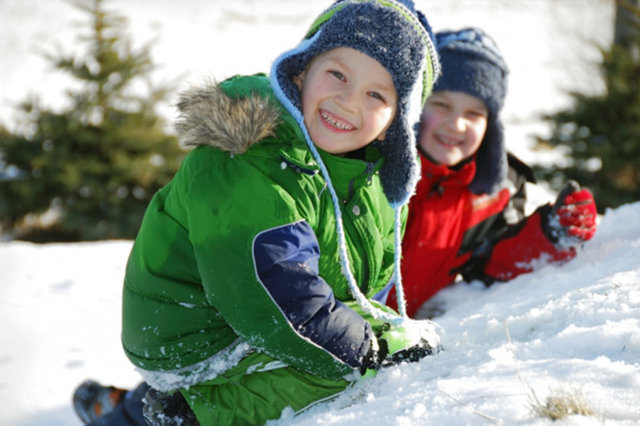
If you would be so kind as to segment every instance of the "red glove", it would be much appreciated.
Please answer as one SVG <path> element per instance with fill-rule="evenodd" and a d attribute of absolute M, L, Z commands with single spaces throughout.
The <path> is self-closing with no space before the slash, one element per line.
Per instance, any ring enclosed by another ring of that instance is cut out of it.
<path fill-rule="evenodd" d="M 596 225 L 597 211 L 594 199 L 590 191 L 585 188 L 580 189 L 580 185 L 571 179 L 559 194 L 550 214 L 548 224 L 550 237 L 554 243 L 559 242 L 564 245 L 567 243 L 571 245 L 579 244 L 592 238 L 596 231 Z"/>

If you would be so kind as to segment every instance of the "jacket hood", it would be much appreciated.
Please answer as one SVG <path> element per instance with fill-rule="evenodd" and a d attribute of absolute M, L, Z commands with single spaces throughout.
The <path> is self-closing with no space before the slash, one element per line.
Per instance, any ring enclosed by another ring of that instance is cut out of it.
<path fill-rule="evenodd" d="M 274 130 L 281 121 L 282 110 L 274 99 L 257 91 L 248 96 L 234 96 L 234 79 L 218 84 L 214 82 L 208 83 L 201 87 L 192 88 L 182 93 L 177 104 L 179 114 L 175 127 L 182 144 L 189 146 L 212 146 L 233 154 L 241 154 L 245 152 L 254 144 L 266 137 L 275 135 Z"/>

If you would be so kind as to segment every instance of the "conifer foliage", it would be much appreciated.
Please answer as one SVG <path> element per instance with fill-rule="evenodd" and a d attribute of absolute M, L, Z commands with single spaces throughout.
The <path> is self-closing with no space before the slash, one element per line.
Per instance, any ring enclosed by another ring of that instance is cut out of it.
<path fill-rule="evenodd" d="M 592 190 L 601 213 L 608 207 L 614 208 L 622 204 L 640 200 L 640 10 L 637 2 L 619 0 L 617 26 L 625 23 L 624 37 L 619 37 L 620 31 L 616 31 L 616 39 L 610 48 L 602 50 L 602 61 L 600 66 L 605 88 L 604 93 L 592 96 L 572 92 L 574 103 L 572 108 L 544 117 L 552 123 L 553 131 L 550 138 L 539 140 L 539 144 L 565 148 L 569 162 L 565 166 L 539 167 L 535 170 L 541 178 L 549 181 L 552 187 L 558 189 L 568 179 L 574 179 Z"/>
<path fill-rule="evenodd" d="M 90 17 L 90 31 L 77 39 L 86 50 L 82 54 L 47 56 L 57 69 L 71 75 L 79 88 L 68 92 L 69 106 L 61 111 L 54 111 L 40 106 L 37 100 L 25 101 L 20 107 L 21 124 L 14 133 L 0 126 L 0 228 L 17 238 L 34 241 L 72 241 L 135 237 L 145 209 L 152 195 L 171 179 L 184 155 L 176 137 L 165 132 L 165 121 L 155 113 L 158 104 L 167 97 L 171 89 L 167 86 L 155 87 L 149 78 L 155 67 L 151 60 L 149 43 L 136 50 L 124 33 L 126 22 L 124 18 L 105 9 L 103 0 L 91 0 L 75 4 Z M 30 220 L 46 212 L 50 223 Z"/>

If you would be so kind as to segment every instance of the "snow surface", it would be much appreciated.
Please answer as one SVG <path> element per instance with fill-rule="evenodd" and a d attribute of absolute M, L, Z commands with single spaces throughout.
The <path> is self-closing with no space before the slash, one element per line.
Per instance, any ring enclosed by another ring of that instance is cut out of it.
<path fill-rule="evenodd" d="M 577 259 L 563 266 L 543 266 L 536 272 L 487 289 L 479 283 L 456 285 L 440 292 L 434 300 L 447 311 L 437 318 L 445 351 L 416 363 L 382 370 L 375 379 L 363 381 L 331 403 L 318 406 L 295 418 L 287 411 L 276 424 L 401 425 L 552 424 L 530 412 L 531 404 L 563 391 L 581 395 L 596 415 L 567 417 L 556 424 L 579 425 L 640 425 L 640 204 L 636 202 L 605 213 L 597 233 Z M 123 387 L 134 386 L 140 378 L 122 352 L 120 344 L 120 300 L 123 275 L 131 241 L 108 241 L 93 243 L 36 245 L 22 242 L 0 242 L 0 425 L 79 425 L 70 404 L 72 389 L 86 377 Z M 498 42 L 512 70 L 504 117 L 509 148 L 528 161 L 550 161 L 551 154 L 532 150 L 533 135 L 549 131 L 538 116 L 568 104 L 565 90 L 597 91 L 597 48 L 612 40 L 613 4 L 608 0 L 417 0 L 436 30 L 473 25 L 485 28 Z M 315 15 L 331 2 L 322 0 L 167 1 L 113 0 L 110 6 L 127 15 L 134 42 L 158 41 L 151 53 L 160 66 L 157 81 L 179 78 L 181 87 L 212 77 L 220 79 L 230 75 L 268 70 L 272 59 L 297 41 Z M 35 52 L 61 46 L 64 52 L 75 47 L 71 23 L 83 17 L 63 0 L 1 0 L 0 9 L 0 124 L 15 126 L 14 105 L 31 93 L 39 93 L 46 105 L 62 106 L 68 81 L 50 69 Z M 528 209 L 554 196 L 538 188 Z M 169 105 L 164 111 L 170 118 L 173 112 Z"/>
<path fill-rule="evenodd" d="M 596 237 L 585 245 L 579 257 L 564 266 L 543 266 L 536 272 L 487 289 L 481 283 L 459 284 L 442 291 L 436 299 L 447 311 L 436 319 L 445 351 L 416 363 L 393 367 L 379 373 L 375 379 L 363 381 L 332 402 L 314 408 L 294 419 L 286 412 L 278 424 L 388 425 L 551 424 L 529 412 L 534 394 L 541 402 L 558 390 L 580 391 L 595 416 L 573 416 L 557 424 L 584 425 L 640 425 L 640 220 L 640 202 L 608 211 L 602 218 Z M 0 245 L 0 402 L 0 425 L 77 425 L 69 399 L 75 386 L 87 377 L 124 387 L 134 386 L 140 378 L 122 353 L 119 342 L 121 285 L 131 241 L 113 241 L 92 243 L 39 245 L 13 241 Z"/>

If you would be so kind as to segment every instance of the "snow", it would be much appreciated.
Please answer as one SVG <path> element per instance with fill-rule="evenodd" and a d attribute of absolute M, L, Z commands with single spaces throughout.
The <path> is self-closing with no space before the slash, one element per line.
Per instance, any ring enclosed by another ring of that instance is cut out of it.
<path fill-rule="evenodd" d="M 551 424 L 551 420 L 536 416 L 530 406 L 565 392 L 582 398 L 595 415 L 571 416 L 557 423 L 569 425 L 640 425 L 640 233 L 640 202 L 607 211 L 600 219 L 598 232 L 575 260 L 562 266 L 542 266 L 536 272 L 487 289 L 480 283 L 454 285 L 438 294 L 433 302 L 447 310 L 437 318 L 444 351 L 415 364 L 406 364 L 381 371 L 376 378 L 362 381 L 331 402 L 316 406 L 295 417 L 287 411 L 276 424 L 387 425 Z M 132 241 L 37 245 L 13 241 L 0 244 L 0 425 L 79 425 L 70 404 L 73 388 L 87 377 L 126 388 L 141 380 L 120 347 L 120 299 L 125 265 Z M 566 89 L 600 90 L 593 64 L 598 58 L 597 48 L 612 40 L 613 3 L 606 0 L 432 0 L 418 2 L 436 30 L 473 25 L 485 28 L 498 42 L 511 68 L 510 88 L 504 113 L 509 148 L 528 161 L 549 161 L 550 154 L 532 150 L 533 135 L 548 131 L 538 115 L 567 105 Z M 113 0 L 110 7 L 121 11 L 130 19 L 129 28 L 138 44 L 157 38 L 152 57 L 160 63 L 157 81 L 178 78 L 182 88 L 210 76 L 220 79 L 235 73 L 266 71 L 275 56 L 296 41 L 315 15 L 331 2 L 322 0 L 182 1 L 156 0 L 151 8 L 144 0 Z M 0 123 L 10 126 L 16 121 L 11 107 L 32 92 L 40 93 L 46 105 L 61 106 L 69 83 L 48 68 L 34 50 L 74 46 L 72 22 L 82 17 L 63 0 L 3 0 L 0 4 Z M 537 188 L 530 207 L 553 198 L 553 194 Z M 172 109 L 168 104 L 163 112 L 172 117 Z"/>
<path fill-rule="evenodd" d="M 286 412 L 278 425 L 334 424 L 409 425 L 525 424 L 540 425 L 552 422 L 534 416 L 529 409 L 533 397 L 542 401 L 559 390 L 580 392 L 596 415 L 572 417 L 559 424 L 628 425 L 640 423 L 640 277 L 640 202 L 609 210 L 602 216 L 598 231 L 576 259 L 562 266 L 545 265 L 535 272 L 487 289 L 480 283 L 458 284 L 442 291 L 435 299 L 447 312 L 436 318 L 444 350 L 415 364 L 406 364 L 381 371 L 376 378 L 362 381 L 332 402 L 317 406 L 295 418 Z M 140 378 L 122 352 L 119 341 L 121 284 L 131 241 L 108 241 L 91 243 L 37 245 L 23 242 L 8 242 L 0 245 L 0 342 L 0 398 L 5 408 L 0 411 L 0 425 L 78 425 L 69 402 L 74 387 L 87 377 L 124 387 L 134 386 Z"/>

